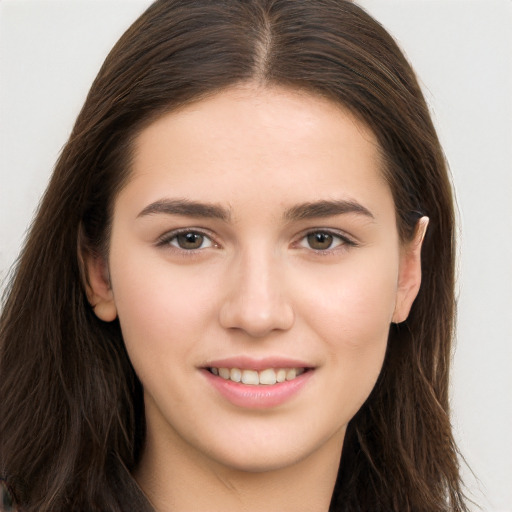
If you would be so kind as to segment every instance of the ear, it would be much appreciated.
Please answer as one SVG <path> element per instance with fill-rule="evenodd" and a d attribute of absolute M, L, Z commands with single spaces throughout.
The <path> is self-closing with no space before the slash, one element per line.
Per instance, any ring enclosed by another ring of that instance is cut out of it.
<path fill-rule="evenodd" d="M 89 302 L 93 308 L 95 313 L 98 318 L 106 322 L 111 322 L 117 318 L 117 311 L 114 300 L 113 292 L 110 283 L 108 268 L 105 259 L 101 256 L 88 254 L 84 256 L 86 276 L 86 291 Z"/>
<path fill-rule="evenodd" d="M 392 319 L 392 323 L 399 323 L 405 321 L 408 316 L 413 303 L 419 291 L 421 283 L 421 248 L 429 221 L 428 217 L 423 216 L 417 223 L 413 239 L 402 247 L 401 252 L 396 303 Z"/>

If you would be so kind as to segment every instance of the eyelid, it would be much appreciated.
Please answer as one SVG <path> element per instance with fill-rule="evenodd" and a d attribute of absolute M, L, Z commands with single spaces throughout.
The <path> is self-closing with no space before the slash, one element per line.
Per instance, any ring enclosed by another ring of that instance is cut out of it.
<path fill-rule="evenodd" d="M 343 231 L 331 228 L 309 228 L 298 235 L 294 245 L 308 249 L 313 252 L 327 254 L 348 247 L 357 247 L 359 244 L 354 238 Z M 322 250 L 309 247 L 305 247 L 300 245 L 301 242 L 306 239 L 306 237 L 315 233 L 321 233 L 330 235 L 341 240 L 341 243 L 332 248 Z"/>
<path fill-rule="evenodd" d="M 169 247 L 178 251 L 186 252 L 190 253 L 200 251 L 205 249 L 184 249 L 174 246 L 170 244 L 171 240 L 172 240 L 181 234 L 189 233 L 193 233 L 201 235 L 210 240 L 212 245 L 209 247 L 221 247 L 216 241 L 213 235 L 209 231 L 202 228 L 187 227 L 185 228 L 180 228 L 169 231 L 158 237 L 155 243 L 156 247 Z"/>
<path fill-rule="evenodd" d="M 355 247 L 360 244 L 355 238 L 343 231 L 331 228 L 314 227 L 307 229 L 299 233 L 292 244 L 292 247 L 308 249 L 313 252 L 326 254 L 348 247 Z M 207 249 L 184 249 L 171 245 L 169 242 L 181 234 L 188 233 L 194 233 L 199 234 L 210 240 L 212 245 L 209 247 L 219 248 L 220 244 L 216 241 L 216 237 L 208 230 L 203 228 L 189 227 L 185 227 L 168 231 L 158 237 L 155 243 L 156 247 L 168 247 L 176 250 L 176 251 L 192 253 Z M 330 235 L 342 241 L 332 248 L 322 250 L 305 247 L 301 247 L 300 243 L 308 236 L 315 233 L 322 233 Z"/>

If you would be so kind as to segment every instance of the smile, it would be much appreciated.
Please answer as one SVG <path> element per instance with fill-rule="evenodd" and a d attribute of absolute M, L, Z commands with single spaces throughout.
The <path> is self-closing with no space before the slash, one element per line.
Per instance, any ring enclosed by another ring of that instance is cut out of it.
<path fill-rule="evenodd" d="M 304 373 L 306 369 L 301 367 L 293 368 L 268 368 L 260 371 L 236 368 L 214 367 L 207 368 L 212 374 L 233 382 L 256 386 L 259 385 L 273 385 L 277 383 L 281 383 L 287 381 L 292 381 Z"/>

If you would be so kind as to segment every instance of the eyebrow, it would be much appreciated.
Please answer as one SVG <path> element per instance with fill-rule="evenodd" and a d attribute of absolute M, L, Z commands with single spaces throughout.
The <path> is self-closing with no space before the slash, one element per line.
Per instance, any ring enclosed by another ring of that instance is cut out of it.
<path fill-rule="evenodd" d="M 231 216 L 229 210 L 217 204 L 197 202 L 184 199 L 162 199 L 152 203 L 147 206 L 138 214 L 138 218 L 149 215 L 156 214 L 178 215 L 185 216 L 219 219 L 223 221 L 228 221 Z"/>
<path fill-rule="evenodd" d="M 296 205 L 286 211 L 284 215 L 285 219 L 290 221 L 305 220 L 315 218 L 321 218 L 344 214 L 356 214 L 364 216 L 374 220 L 374 215 L 365 207 L 356 201 L 348 200 L 320 200 L 322 201 L 310 202 Z"/>
<path fill-rule="evenodd" d="M 183 199 L 162 199 L 154 202 L 145 207 L 138 215 L 137 218 L 149 215 L 157 214 L 176 215 L 205 218 L 213 218 L 228 222 L 231 217 L 231 212 L 227 209 L 217 204 L 200 202 Z M 286 210 L 283 216 L 284 220 L 293 221 L 304 220 L 316 218 L 322 218 L 344 214 L 358 214 L 374 220 L 374 215 L 365 207 L 356 201 L 346 200 L 321 200 L 314 202 L 308 202 L 296 205 Z"/>

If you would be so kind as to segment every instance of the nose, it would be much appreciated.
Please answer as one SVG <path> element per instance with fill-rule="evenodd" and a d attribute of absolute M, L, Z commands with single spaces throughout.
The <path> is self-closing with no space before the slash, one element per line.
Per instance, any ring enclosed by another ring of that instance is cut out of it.
<path fill-rule="evenodd" d="M 251 337 L 256 338 L 264 337 L 274 331 L 285 331 L 291 328 L 294 322 L 294 310 L 287 294 L 283 276 L 275 257 L 254 254 L 239 258 L 230 270 L 229 290 L 220 309 L 220 324 L 226 329 L 243 331 Z"/>

